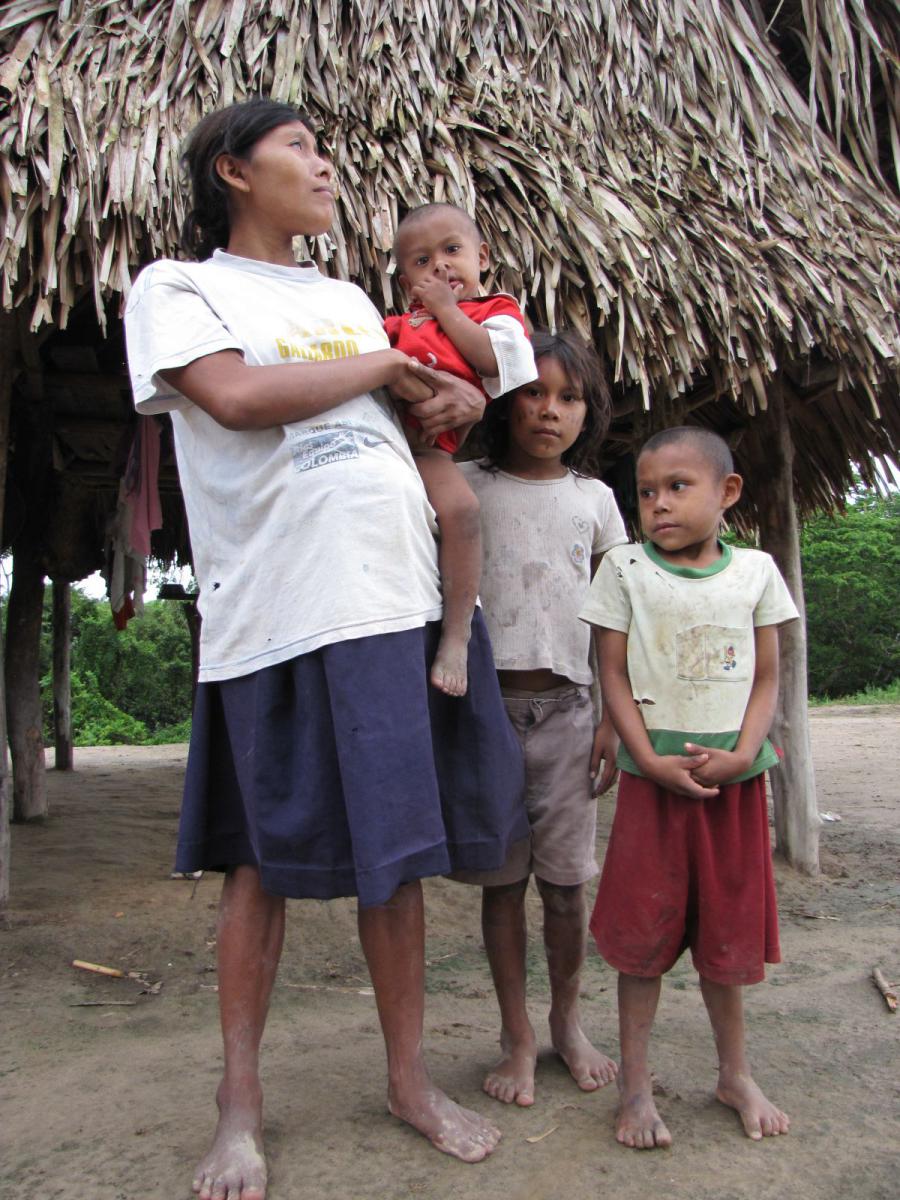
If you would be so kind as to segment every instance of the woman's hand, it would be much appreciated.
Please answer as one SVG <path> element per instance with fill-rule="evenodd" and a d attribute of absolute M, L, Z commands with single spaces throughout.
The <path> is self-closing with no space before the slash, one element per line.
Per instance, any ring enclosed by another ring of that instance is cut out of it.
<path fill-rule="evenodd" d="M 411 359 L 409 363 L 409 370 L 434 393 L 430 398 L 410 402 L 410 411 L 418 420 L 426 437 L 432 438 L 445 431 L 475 424 L 480 421 L 485 409 L 485 398 L 479 389 L 446 372 L 435 370 Z"/>

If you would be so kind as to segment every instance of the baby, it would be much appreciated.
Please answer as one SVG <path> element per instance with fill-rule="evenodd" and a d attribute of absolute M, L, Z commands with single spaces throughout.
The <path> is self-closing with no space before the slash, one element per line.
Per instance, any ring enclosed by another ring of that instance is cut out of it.
<path fill-rule="evenodd" d="M 479 296 L 481 274 L 488 268 L 489 249 L 473 219 L 461 209 L 448 204 L 430 204 L 412 210 L 399 224 L 393 252 L 411 308 L 404 315 L 388 318 L 384 326 L 392 345 L 425 363 L 479 385 L 489 399 L 518 388 L 538 376 L 522 313 L 514 299 L 506 294 Z M 424 441 L 415 418 L 407 414 L 408 437 L 440 529 L 440 565 L 444 597 L 442 634 L 430 676 L 433 685 L 451 696 L 462 696 L 467 689 L 467 659 L 470 625 L 480 582 L 481 546 L 478 502 L 452 458 L 468 432 L 467 427 L 440 435 L 433 446 Z"/>

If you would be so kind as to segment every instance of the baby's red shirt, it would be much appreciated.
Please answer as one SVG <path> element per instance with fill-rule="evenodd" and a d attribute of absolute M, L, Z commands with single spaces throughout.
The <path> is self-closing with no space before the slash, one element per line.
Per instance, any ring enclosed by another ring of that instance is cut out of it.
<path fill-rule="evenodd" d="M 425 364 L 450 373 L 484 390 L 479 375 L 463 357 L 432 315 L 422 306 L 417 306 L 400 316 L 390 316 L 385 319 L 384 328 L 392 346 Z M 526 329 L 523 315 L 515 299 L 506 293 L 498 293 L 494 295 L 459 301 L 458 306 L 467 317 L 479 325 L 490 317 L 501 315 L 515 317 Z M 453 455 L 461 444 L 458 431 L 450 430 L 438 436 L 434 445 Z M 407 413 L 404 421 L 410 428 L 419 429 L 420 425 L 416 418 Z"/>

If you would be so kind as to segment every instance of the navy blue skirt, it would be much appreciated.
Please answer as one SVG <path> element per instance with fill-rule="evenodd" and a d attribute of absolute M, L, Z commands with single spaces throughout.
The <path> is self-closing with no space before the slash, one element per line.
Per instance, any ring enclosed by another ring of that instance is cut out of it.
<path fill-rule="evenodd" d="M 244 863 L 259 867 L 263 887 L 270 893 L 301 899 L 357 895 L 363 906 L 385 903 L 404 882 L 457 870 L 491 870 L 503 865 L 510 844 L 528 835 L 521 751 L 501 700 L 487 631 L 479 609 L 474 616 L 469 652 L 467 696 L 452 699 L 429 685 L 427 675 L 440 633 L 439 623 L 404 631 L 340 642 L 234 680 L 200 685 L 197 690 L 176 861 L 177 871 L 224 870 Z"/>

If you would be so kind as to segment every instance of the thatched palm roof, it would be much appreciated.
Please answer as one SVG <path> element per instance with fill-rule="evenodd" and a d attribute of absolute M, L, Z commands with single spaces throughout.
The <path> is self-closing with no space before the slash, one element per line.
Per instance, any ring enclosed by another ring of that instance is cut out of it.
<path fill-rule="evenodd" d="M 768 382 L 777 372 L 810 404 L 797 417 L 817 430 L 800 449 L 799 490 L 805 506 L 832 501 L 844 492 L 853 459 L 869 472 L 872 459 L 900 449 L 900 203 L 883 176 L 899 159 L 900 72 L 895 0 L 794 0 L 762 6 L 755 0 L 580 0 L 559 6 L 547 0 L 404 0 L 212 0 L 196 3 L 13 0 L 0 15 L 0 93 L 12 101 L 0 124 L 5 241 L 0 249 L 3 305 L 26 304 L 36 325 L 65 316 L 87 288 L 100 309 L 126 292 L 137 264 L 174 251 L 184 203 L 177 177 L 178 143 L 204 110 L 258 93 L 302 104 L 326 132 L 343 190 L 332 241 L 315 248 L 336 273 L 356 279 L 387 307 L 395 302 L 389 252 L 398 214 L 411 204 L 439 197 L 474 208 L 494 250 L 498 284 L 528 299 L 533 317 L 577 324 L 604 344 L 615 369 L 622 422 L 646 424 L 646 410 L 678 417 L 703 402 L 707 419 L 737 425 L 765 401 Z"/>

